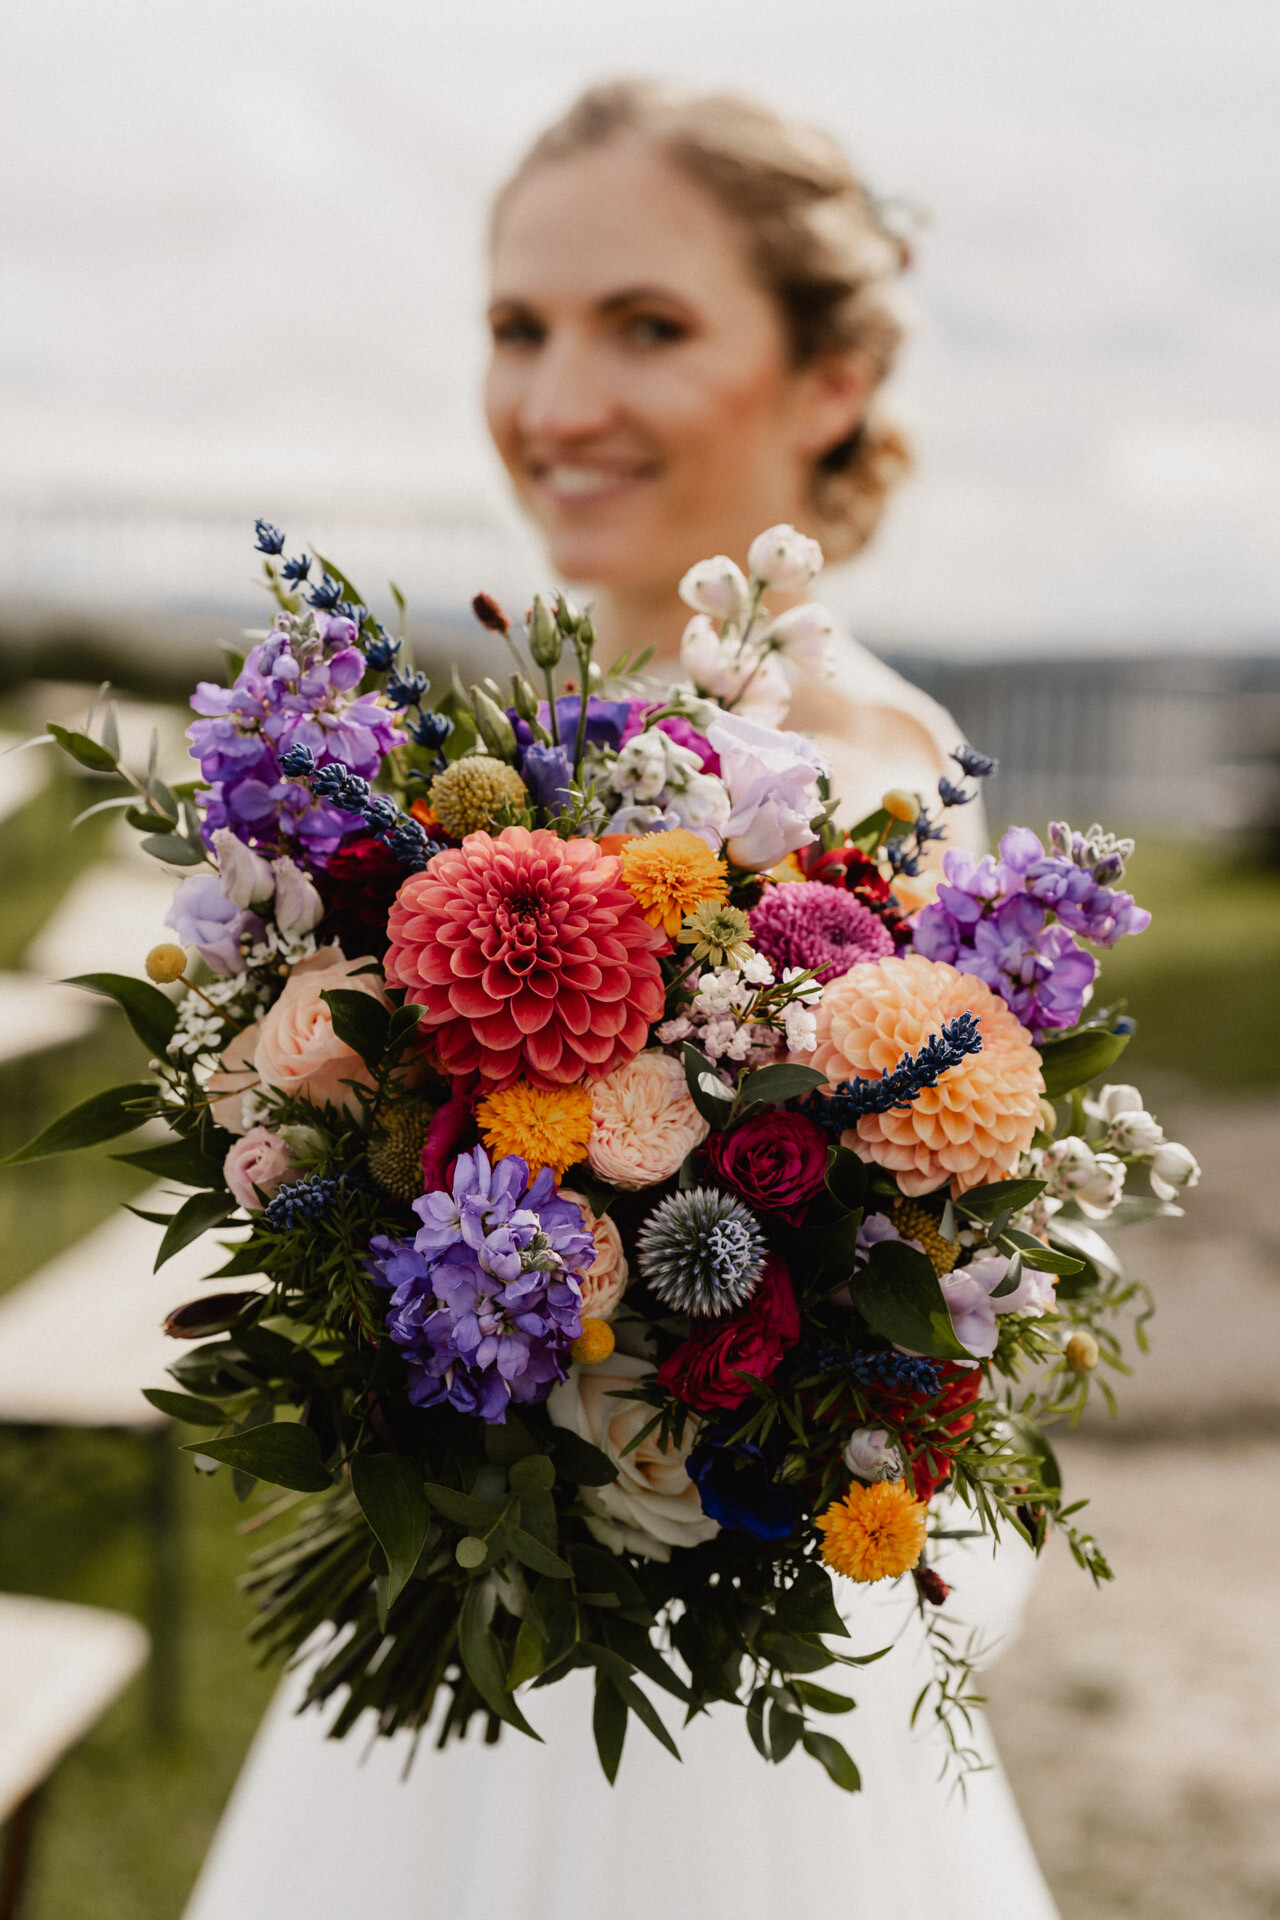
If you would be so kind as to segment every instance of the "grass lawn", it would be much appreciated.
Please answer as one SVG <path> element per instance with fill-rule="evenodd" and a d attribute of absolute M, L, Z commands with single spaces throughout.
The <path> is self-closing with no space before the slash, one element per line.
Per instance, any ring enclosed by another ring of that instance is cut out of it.
<path fill-rule="evenodd" d="M 178 1738 L 162 1744 L 146 1730 L 143 1689 L 136 1685 L 58 1772 L 49 1794 L 36 1862 L 30 1920 L 176 1920 L 274 1679 L 255 1670 L 241 1641 L 246 1612 L 233 1587 L 246 1553 L 233 1528 L 240 1513 L 225 1475 L 211 1482 L 182 1473 L 187 1582 L 185 1718 Z M 1152 930 L 1106 957 L 1105 996 L 1127 995 L 1140 1026 L 1121 1071 L 1141 1084 L 1144 1069 L 1173 1070 L 1207 1085 L 1260 1091 L 1280 1086 L 1280 875 L 1204 849 L 1154 844 L 1141 849 L 1130 870 L 1134 893 L 1156 915 Z M 125 1437 L 73 1432 L 46 1434 L 0 1429 L 0 1588 L 87 1601 L 143 1614 L 148 1554 L 139 1516 L 144 1470 L 140 1448 Z M 109 1159 L 109 1150 L 0 1172 L 1 1290 L 80 1237 L 141 1183 Z M 59 775 L 41 797 L 0 828 L 0 864 L 8 908 L 0 939 L 0 966 L 12 967 L 79 867 L 101 855 L 106 828 L 92 823 L 68 841 L 68 821 L 86 803 L 84 783 Z M 117 1012 L 107 1009 L 97 1030 L 84 1041 L 0 1074 L 0 1151 L 7 1151 L 57 1112 L 97 1089 L 136 1076 L 143 1059 Z"/>

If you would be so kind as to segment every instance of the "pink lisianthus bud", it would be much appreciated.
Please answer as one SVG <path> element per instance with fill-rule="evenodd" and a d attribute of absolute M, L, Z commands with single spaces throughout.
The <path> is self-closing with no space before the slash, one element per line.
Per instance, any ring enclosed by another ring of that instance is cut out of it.
<path fill-rule="evenodd" d="M 280 930 L 288 936 L 309 933 L 319 924 L 324 912 L 324 905 L 319 893 L 309 878 L 289 856 L 282 856 L 274 861 L 271 868 L 275 890 L 275 919 Z"/>
<path fill-rule="evenodd" d="M 753 579 L 779 592 L 802 592 L 823 567 L 823 553 L 817 542 L 801 534 L 791 525 L 783 523 L 768 529 L 754 539 L 748 551 L 748 565 Z"/>
<path fill-rule="evenodd" d="M 763 639 L 778 648 L 804 672 L 817 677 L 830 678 L 834 670 L 834 643 L 837 627 L 834 615 L 819 603 L 805 603 L 778 616 L 767 629 Z"/>
<path fill-rule="evenodd" d="M 258 1125 L 234 1141 L 225 1158 L 223 1171 L 228 1187 L 239 1204 L 248 1210 L 257 1210 L 274 1197 L 281 1184 L 298 1169 L 298 1164 L 286 1142 L 278 1134 Z"/>
<path fill-rule="evenodd" d="M 750 606 L 750 587 L 741 570 L 733 560 L 723 555 L 718 555 L 697 563 L 683 576 L 678 589 L 681 599 L 696 612 L 721 620 L 737 620 Z"/>
<path fill-rule="evenodd" d="M 814 744 L 799 734 L 767 728 L 736 714 L 720 715 L 709 728 L 707 738 L 720 757 L 723 776 L 733 808 L 725 829 L 726 852 L 735 865 L 753 871 L 769 871 L 789 853 L 812 843 L 817 837 L 809 824 L 822 807 L 817 777 L 828 770 L 826 761 Z"/>
<path fill-rule="evenodd" d="M 222 891 L 235 905 L 243 909 L 262 904 L 271 898 L 274 882 L 270 864 L 250 848 L 228 828 L 222 827 L 213 832 L 212 841 Z"/>

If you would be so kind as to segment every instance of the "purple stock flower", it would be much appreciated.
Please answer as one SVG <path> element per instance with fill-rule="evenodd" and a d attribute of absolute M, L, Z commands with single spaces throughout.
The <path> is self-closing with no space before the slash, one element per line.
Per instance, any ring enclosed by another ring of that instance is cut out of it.
<path fill-rule="evenodd" d="M 296 848 L 317 865 L 361 822 L 281 774 L 278 756 L 296 744 L 308 747 L 318 765 L 342 764 L 363 777 L 372 777 L 399 738 L 396 716 L 374 696 L 358 696 L 366 665 L 351 618 L 322 612 L 309 622 L 295 624 L 288 615 L 251 652 L 231 689 L 201 682 L 191 703 L 198 716 L 187 735 L 210 791 L 200 796 L 206 841 L 224 825 L 246 841 L 279 849 Z"/>
<path fill-rule="evenodd" d="M 458 1157 L 450 1191 L 431 1192 L 413 1204 L 424 1223 L 412 1243 L 379 1236 L 371 1242 L 374 1282 L 392 1290 L 387 1331 L 404 1352 L 411 1373 L 410 1400 L 425 1407 L 443 1402 L 491 1423 L 504 1423 L 508 1406 L 539 1402 L 567 1374 L 571 1347 L 581 1330 L 581 1277 L 596 1255 L 577 1205 L 559 1198 L 550 1169 L 543 1169 L 532 1183 L 524 1159 L 509 1155 L 492 1164 L 481 1147 Z"/>
<path fill-rule="evenodd" d="M 959 970 L 977 975 L 1001 995 L 1024 1025 L 1037 1031 L 1074 1026 L 1082 1015 L 1086 994 L 1096 975 L 1097 964 L 1062 926 L 1047 926 L 1045 908 L 1026 895 L 1014 895 L 973 929 L 973 947 L 962 947 L 953 963 Z"/>

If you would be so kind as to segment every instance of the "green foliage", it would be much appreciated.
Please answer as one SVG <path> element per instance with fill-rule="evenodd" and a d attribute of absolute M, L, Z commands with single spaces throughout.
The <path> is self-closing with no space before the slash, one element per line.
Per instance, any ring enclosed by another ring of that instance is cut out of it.
<path fill-rule="evenodd" d="M 45 1128 L 31 1140 L 5 1157 L 0 1164 L 10 1166 L 95 1145 L 135 1130 L 156 1112 L 158 1104 L 154 1082 L 126 1084 L 92 1095 Z"/>
<path fill-rule="evenodd" d="M 886 1241 L 874 1245 L 866 1265 L 851 1285 L 851 1297 L 868 1326 L 876 1333 L 911 1352 L 947 1359 L 969 1359 L 969 1354 L 955 1334 L 942 1290 L 930 1260 L 904 1241 Z"/>
<path fill-rule="evenodd" d="M 387 1605 L 393 1603 L 414 1571 L 430 1530 L 431 1514 L 419 1475 L 404 1457 L 387 1453 L 365 1453 L 356 1455 L 351 1462 L 351 1484 L 357 1502 L 386 1557 L 388 1568 Z"/>
<path fill-rule="evenodd" d="M 294 1422 L 262 1424 L 218 1440 L 187 1443 L 186 1450 L 209 1457 L 270 1484 L 304 1492 L 318 1492 L 330 1484 L 331 1477 L 323 1463 L 319 1442 L 313 1429 Z"/>
<path fill-rule="evenodd" d="M 70 977 L 66 984 L 74 985 L 112 999 L 121 1007 L 133 1031 L 152 1053 L 163 1056 L 176 1026 L 177 1011 L 172 1001 L 153 984 L 127 976 L 111 973 L 97 973 Z"/>

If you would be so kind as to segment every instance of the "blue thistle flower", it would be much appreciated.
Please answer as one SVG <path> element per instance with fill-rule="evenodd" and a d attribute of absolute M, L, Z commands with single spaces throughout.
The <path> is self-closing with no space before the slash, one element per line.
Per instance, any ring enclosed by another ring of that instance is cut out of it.
<path fill-rule="evenodd" d="M 447 715 L 439 712 L 430 711 L 421 714 L 417 721 L 410 723 L 410 732 L 416 743 L 425 748 L 438 750 L 453 731 L 453 722 Z"/>
<path fill-rule="evenodd" d="M 661 1300 L 677 1311 L 700 1316 L 721 1315 L 743 1305 L 753 1295 L 763 1270 L 766 1250 L 764 1236 L 753 1214 L 740 1199 L 712 1188 L 699 1187 L 670 1195 L 649 1214 L 638 1237 L 639 1268 Z"/>
<path fill-rule="evenodd" d="M 958 764 L 965 775 L 971 778 L 979 780 L 994 776 L 998 771 L 999 763 L 997 759 L 983 755 L 966 744 L 961 743 L 949 756 Z"/>
<path fill-rule="evenodd" d="M 935 1033 L 915 1055 L 905 1054 L 896 1067 L 876 1081 L 860 1078 L 841 1081 L 832 1095 L 812 1094 L 800 1103 L 802 1109 L 835 1138 L 865 1115 L 885 1113 L 896 1107 L 907 1107 L 924 1090 L 935 1087 L 943 1073 L 983 1047 L 977 1016 L 966 1010 Z"/>
<path fill-rule="evenodd" d="M 319 611 L 333 612 L 338 608 L 342 595 L 342 587 L 325 572 L 319 584 L 313 585 L 306 596 L 309 606 Z"/>
<path fill-rule="evenodd" d="M 300 585 L 307 580 L 312 562 L 310 556 L 305 554 L 285 561 L 280 571 L 282 578 L 291 583 Z"/>
<path fill-rule="evenodd" d="M 277 556 L 284 550 L 285 536 L 282 531 L 266 520 L 260 518 L 255 520 L 255 550 L 269 556 Z"/>
<path fill-rule="evenodd" d="M 379 624 L 377 637 L 369 641 L 366 648 L 366 656 L 369 665 L 374 671 L 385 672 L 391 667 L 403 644 L 400 639 L 389 635 L 383 627 Z"/>
<path fill-rule="evenodd" d="M 401 709 L 419 705 L 430 687 L 429 677 L 422 672 L 415 672 L 407 676 L 401 676 L 394 668 L 390 673 L 384 689 L 385 696 L 394 707 Z"/>

